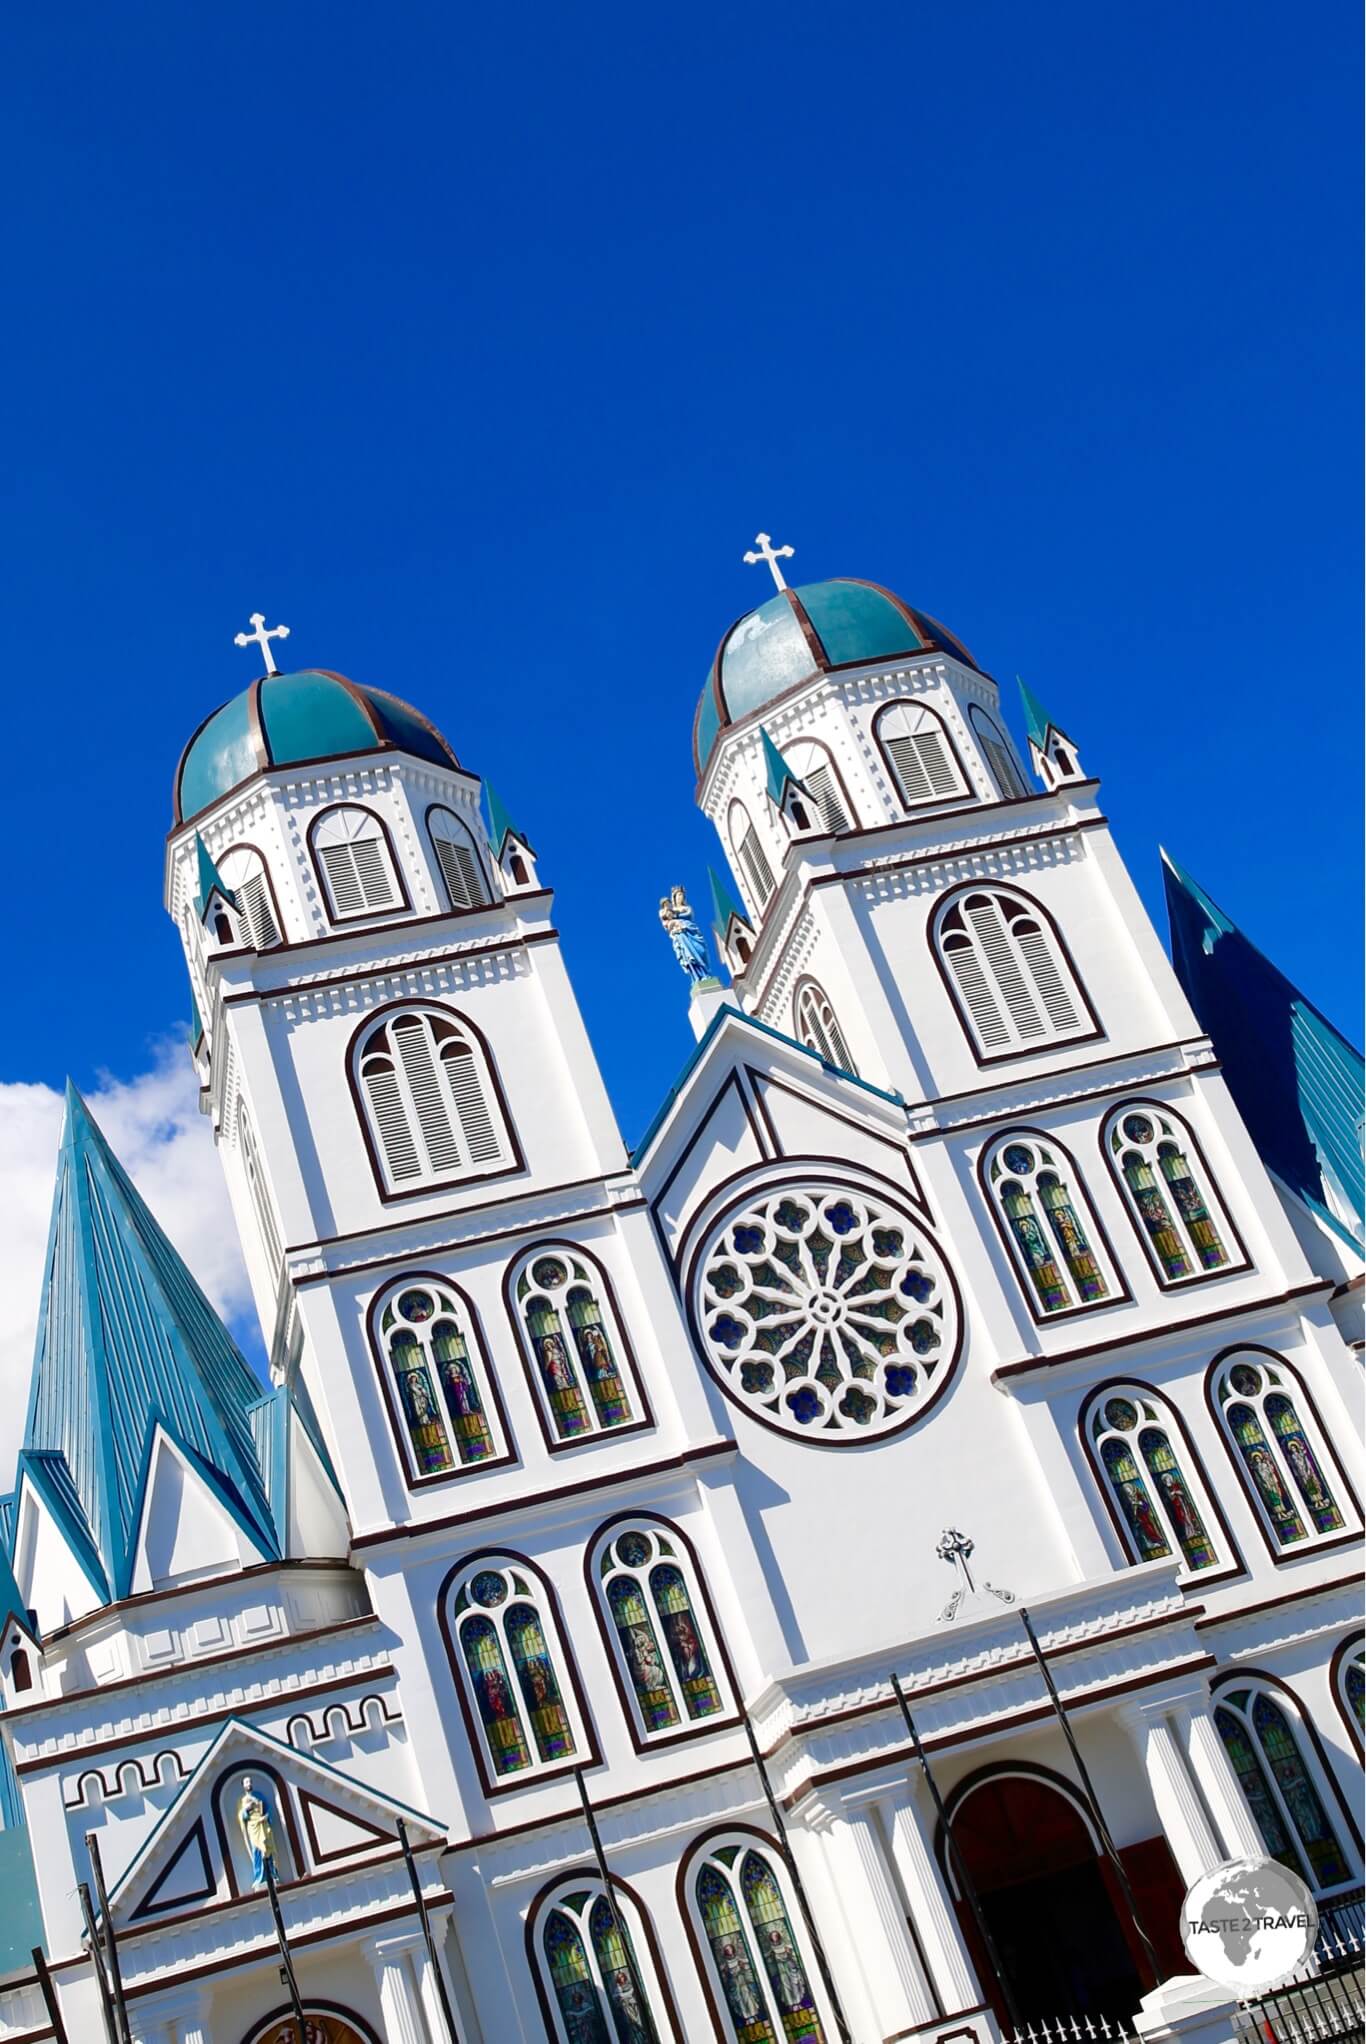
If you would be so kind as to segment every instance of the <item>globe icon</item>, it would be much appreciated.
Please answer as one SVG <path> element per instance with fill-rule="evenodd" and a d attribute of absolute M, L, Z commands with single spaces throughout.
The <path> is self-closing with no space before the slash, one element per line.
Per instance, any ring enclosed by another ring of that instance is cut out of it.
<path fill-rule="evenodd" d="M 1312 1895 L 1300 1876 L 1273 1859 L 1245 1858 L 1225 1862 L 1196 1881 L 1186 1895 L 1182 1913 L 1182 1939 L 1187 1956 L 1200 1973 L 1243 1998 L 1267 1991 L 1292 1975 L 1311 1956 L 1318 1933 L 1318 1914 Z"/>

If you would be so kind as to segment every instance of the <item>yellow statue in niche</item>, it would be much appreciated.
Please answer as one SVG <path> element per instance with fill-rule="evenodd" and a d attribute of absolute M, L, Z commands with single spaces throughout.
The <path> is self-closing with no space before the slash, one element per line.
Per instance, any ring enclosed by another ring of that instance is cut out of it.
<path fill-rule="evenodd" d="M 278 1880 L 275 1842 L 270 1807 L 264 1797 L 253 1788 L 252 1777 L 245 1776 L 242 1783 L 243 1792 L 237 1811 L 239 1827 L 252 1862 L 252 1886 L 257 1889 L 264 1887 L 268 1880 Z"/>

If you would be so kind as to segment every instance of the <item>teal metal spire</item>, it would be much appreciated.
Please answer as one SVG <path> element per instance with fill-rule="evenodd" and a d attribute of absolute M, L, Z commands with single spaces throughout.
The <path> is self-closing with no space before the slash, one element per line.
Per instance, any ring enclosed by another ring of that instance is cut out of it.
<path fill-rule="evenodd" d="M 708 870 L 715 930 L 719 940 L 723 942 L 732 916 L 736 918 L 747 928 L 752 929 L 752 924 L 725 881 L 709 865 Z"/>
<path fill-rule="evenodd" d="M 236 897 L 232 891 L 226 887 L 200 834 L 196 832 L 195 836 L 199 890 L 198 907 L 201 921 L 206 914 L 209 901 L 216 891 L 230 907 L 236 909 L 238 905 Z"/>
<path fill-rule="evenodd" d="M 1037 698 L 1018 674 L 1017 681 L 1028 735 L 1042 753 L 1045 746 L 1048 728 L 1059 729 L 1052 721 Z"/>
<path fill-rule="evenodd" d="M 484 787 L 488 813 L 488 839 L 496 859 L 501 859 L 508 836 L 521 837 L 504 805 L 492 785 L 486 781 Z"/>
<path fill-rule="evenodd" d="M 781 806 L 787 783 L 801 785 L 765 727 L 760 726 L 760 735 L 767 782 L 767 792 L 776 805 Z"/>
<path fill-rule="evenodd" d="M 1361 1054 L 1253 944 L 1203 889 L 1162 851 L 1173 965 L 1200 1023 L 1215 1045 L 1229 1088 L 1266 1167 L 1335 1231 L 1360 1248 L 1366 1240 L 1366 1190 L 1363 1186 L 1362 1111 L 1364 1066 Z"/>
<path fill-rule="evenodd" d="M 264 1389 L 119 1163 L 73 1084 L 68 1083 L 24 1445 L 19 1458 L 20 1482 L 28 1475 L 52 1510 L 97 1593 L 112 1600 L 129 1594 L 155 1429 L 160 1424 L 262 1553 L 272 1560 L 282 1554 L 249 1418 Z"/>

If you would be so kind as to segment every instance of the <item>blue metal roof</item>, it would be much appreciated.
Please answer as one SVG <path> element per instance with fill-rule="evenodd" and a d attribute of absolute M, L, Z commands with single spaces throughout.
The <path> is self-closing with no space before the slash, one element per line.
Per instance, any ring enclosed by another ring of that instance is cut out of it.
<path fill-rule="evenodd" d="M 785 789 L 788 781 L 798 781 L 781 752 L 765 727 L 760 726 L 760 734 L 767 781 L 767 792 L 776 805 L 781 806 Z"/>
<path fill-rule="evenodd" d="M 1041 751 L 1044 749 L 1048 728 L 1060 729 L 1052 721 L 1038 699 L 1017 674 L 1017 681 L 1028 735 Z"/>
<path fill-rule="evenodd" d="M 209 902 L 216 891 L 233 909 L 238 906 L 236 896 L 225 885 L 201 835 L 197 831 L 195 837 L 198 885 L 198 908 L 201 922 L 206 915 Z"/>
<path fill-rule="evenodd" d="M 710 865 L 708 871 L 713 910 L 714 926 L 718 938 L 724 943 L 725 934 L 732 917 L 736 918 L 746 927 L 752 929 L 749 919 L 726 882 Z"/>
<path fill-rule="evenodd" d="M 1174 967 L 1201 1025 L 1214 1043 L 1233 1097 L 1265 1165 L 1335 1231 L 1361 1248 L 1366 1241 L 1366 1191 L 1362 1182 L 1363 1056 L 1283 974 L 1262 954 L 1213 901 L 1164 851 L 1164 874 Z"/>
<path fill-rule="evenodd" d="M 250 1410 L 262 1398 L 262 1386 L 127 1176 L 74 1087 L 69 1084 L 46 1262 L 27 1428 L 19 1465 L 50 1504 L 100 1593 L 114 1599 L 129 1593 L 153 1436 L 158 1423 L 189 1457 L 261 1551 L 272 1559 L 280 1555 L 268 1488 L 258 1464 Z"/>

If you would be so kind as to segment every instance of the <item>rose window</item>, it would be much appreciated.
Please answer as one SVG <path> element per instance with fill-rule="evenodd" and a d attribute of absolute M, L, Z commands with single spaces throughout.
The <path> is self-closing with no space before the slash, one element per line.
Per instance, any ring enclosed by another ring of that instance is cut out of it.
<path fill-rule="evenodd" d="M 729 1396 L 788 1433 L 842 1443 L 883 1434 L 904 1425 L 937 1393 L 952 1371 L 958 1350 L 959 1318 L 956 1294 L 937 1249 L 921 1226 L 882 1200 L 845 1187 L 828 1185 L 774 1193 L 728 1218 L 713 1235 L 700 1262 L 699 1319 L 708 1364 Z"/>

